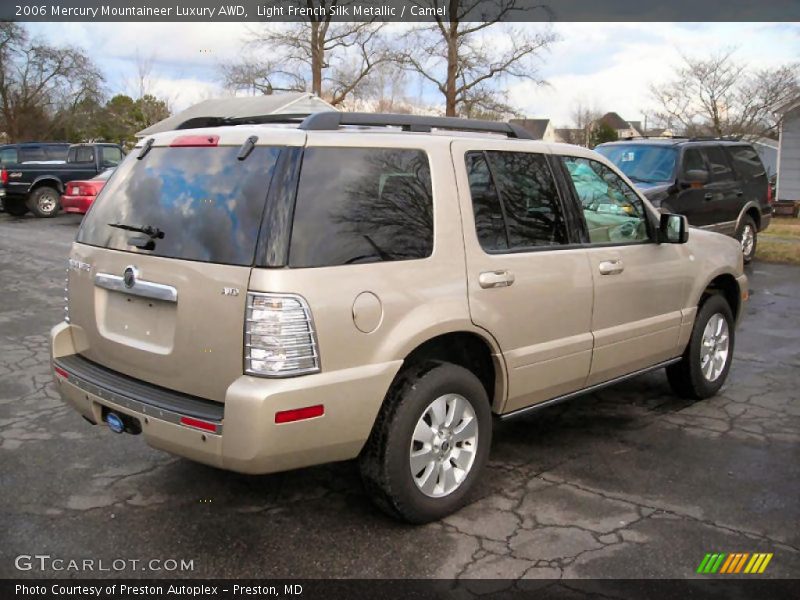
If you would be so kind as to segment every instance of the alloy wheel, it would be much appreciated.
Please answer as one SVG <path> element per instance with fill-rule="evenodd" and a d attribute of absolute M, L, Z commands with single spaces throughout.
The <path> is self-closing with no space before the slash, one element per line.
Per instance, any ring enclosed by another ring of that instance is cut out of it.
<path fill-rule="evenodd" d="M 729 352 L 729 330 L 727 322 L 723 315 L 719 313 L 714 313 L 706 324 L 703 334 L 700 353 L 701 371 L 707 381 L 714 382 L 720 377 L 727 363 Z"/>
<path fill-rule="evenodd" d="M 460 394 L 446 394 L 435 399 L 423 412 L 413 432 L 409 455 L 409 465 L 415 483 L 420 491 L 427 496 L 436 498 L 446 496 L 458 489 L 469 473 L 475 460 L 478 440 L 478 422 L 472 405 Z"/>

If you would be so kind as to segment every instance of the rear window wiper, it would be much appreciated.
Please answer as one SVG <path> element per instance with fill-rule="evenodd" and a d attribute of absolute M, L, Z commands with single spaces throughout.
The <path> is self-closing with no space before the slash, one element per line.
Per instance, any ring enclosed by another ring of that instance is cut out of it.
<path fill-rule="evenodd" d="M 163 231 L 155 227 L 149 225 L 141 226 L 143 227 L 129 225 L 120 223 L 109 223 L 107 226 L 133 232 L 143 233 L 152 239 L 163 239 L 165 235 Z"/>

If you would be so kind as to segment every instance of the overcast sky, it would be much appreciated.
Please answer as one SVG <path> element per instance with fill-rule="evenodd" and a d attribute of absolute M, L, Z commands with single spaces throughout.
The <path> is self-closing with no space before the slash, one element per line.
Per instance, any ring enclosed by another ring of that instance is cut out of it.
<path fill-rule="evenodd" d="M 652 106 L 648 90 L 649 84 L 668 79 L 672 70 L 681 60 L 681 54 L 702 55 L 734 47 L 737 60 L 755 67 L 775 66 L 800 59 L 800 23 L 560 23 L 553 26 L 561 39 L 542 57 L 541 74 L 550 83 L 545 88 L 514 80 L 497 82 L 508 89 L 512 103 L 522 109 L 528 117 L 549 117 L 559 126 L 568 124 L 571 111 L 579 101 L 601 111 L 615 111 L 628 120 L 641 120 L 643 111 Z M 220 62 L 235 59 L 242 55 L 242 41 L 254 24 L 222 23 L 28 23 L 30 32 L 56 44 L 70 43 L 83 46 L 105 72 L 109 91 L 134 93 L 137 57 L 153 59 L 154 92 L 167 98 L 177 111 L 199 100 L 221 95 L 217 67 Z M 438 98 L 420 84 L 409 81 L 408 97 L 434 103 Z M 541 25 L 521 25 L 537 29 Z"/>

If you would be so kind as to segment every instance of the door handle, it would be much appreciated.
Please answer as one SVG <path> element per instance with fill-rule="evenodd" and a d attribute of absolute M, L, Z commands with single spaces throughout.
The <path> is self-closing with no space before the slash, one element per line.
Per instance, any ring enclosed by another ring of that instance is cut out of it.
<path fill-rule="evenodd" d="M 736 196 L 739 197 L 743 196 L 743 191 L 741 190 L 737 190 L 736 192 Z"/>
<path fill-rule="evenodd" d="M 624 266 L 623 262 L 619 259 L 614 259 L 616 260 L 603 261 L 599 263 L 599 272 L 603 275 L 612 275 L 622 273 L 624 270 Z"/>
<path fill-rule="evenodd" d="M 707 201 L 712 199 L 713 198 L 713 194 L 711 193 L 707 193 L 704 195 L 704 199 L 707 200 Z"/>
<path fill-rule="evenodd" d="M 515 278 L 513 274 L 506 270 L 497 270 L 495 271 L 489 271 L 480 273 L 478 280 L 480 287 L 486 289 L 490 288 L 507 287 L 513 284 L 515 280 Z"/>

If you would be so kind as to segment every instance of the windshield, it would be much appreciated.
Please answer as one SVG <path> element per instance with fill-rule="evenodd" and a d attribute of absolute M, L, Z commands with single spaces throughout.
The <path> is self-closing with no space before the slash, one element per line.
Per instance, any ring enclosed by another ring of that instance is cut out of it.
<path fill-rule="evenodd" d="M 246 160 L 237 160 L 238 146 L 232 147 L 155 147 L 141 159 L 137 159 L 138 151 L 131 153 L 115 171 L 83 221 L 77 240 L 81 243 L 118 250 L 172 258 L 238 265 L 249 265 L 253 263 L 259 228 L 271 178 L 280 149 L 273 147 L 256 147 Z M 157 229 L 159 236 L 149 234 Z"/>
<path fill-rule="evenodd" d="M 640 144 L 614 144 L 610 145 L 597 147 L 597 151 L 606 157 L 613 163 L 627 176 L 636 183 L 654 183 L 671 181 L 674 177 L 677 155 L 677 151 L 674 147 Z"/>

